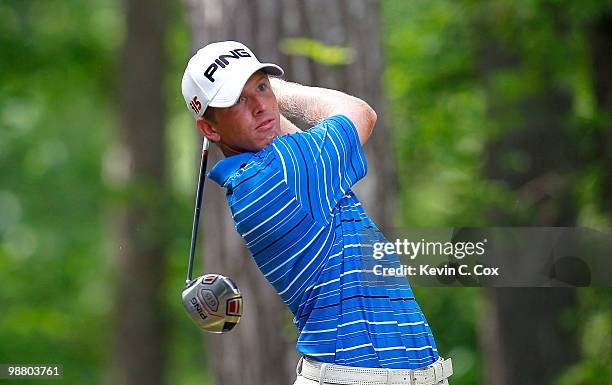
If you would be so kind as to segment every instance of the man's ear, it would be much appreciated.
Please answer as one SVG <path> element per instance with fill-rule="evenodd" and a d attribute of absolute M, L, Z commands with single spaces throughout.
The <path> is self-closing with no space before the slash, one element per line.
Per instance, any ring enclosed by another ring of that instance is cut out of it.
<path fill-rule="evenodd" d="M 198 129 L 201 134 L 212 142 L 220 142 L 220 136 L 216 129 L 207 121 L 202 117 L 198 117 L 196 120 L 196 124 Z"/>

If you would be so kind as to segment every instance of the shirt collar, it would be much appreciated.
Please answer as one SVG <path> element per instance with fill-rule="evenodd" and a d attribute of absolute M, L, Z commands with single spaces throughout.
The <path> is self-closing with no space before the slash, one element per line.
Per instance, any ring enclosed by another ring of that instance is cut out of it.
<path fill-rule="evenodd" d="M 211 170 L 208 175 L 208 177 L 223 187 L 227 187 L 225 185 L 227 181 L 242 165 L 247 163 L 254 154 L 255 153 L 249 152 L 242 153 L 225 158 L 217 162 L 215 166 Z"/>

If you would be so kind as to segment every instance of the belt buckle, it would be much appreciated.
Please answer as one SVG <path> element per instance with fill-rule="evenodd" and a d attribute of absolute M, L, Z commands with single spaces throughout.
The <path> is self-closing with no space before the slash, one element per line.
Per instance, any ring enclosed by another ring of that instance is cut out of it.
<path fill-rule="evenodd" d="M 440 381 L 445 378 L 444 377 L 444 371 L 443 362 L 442 360 L 438 360 L 438 361 L 431 365 L 434 373 L 434 380 L 436 381 Z"/>

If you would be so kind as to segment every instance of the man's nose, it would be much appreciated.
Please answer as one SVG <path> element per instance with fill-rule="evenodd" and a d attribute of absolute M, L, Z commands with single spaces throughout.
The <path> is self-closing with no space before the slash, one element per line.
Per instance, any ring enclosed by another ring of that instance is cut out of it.
<path fill-rule="evenodd" d="M 254 115 L 258 115 L 266 111 L 267 107 L 265 100 L 262 96 L 255 96 L 252 98 L 253 104 L 253 111 Z"/>

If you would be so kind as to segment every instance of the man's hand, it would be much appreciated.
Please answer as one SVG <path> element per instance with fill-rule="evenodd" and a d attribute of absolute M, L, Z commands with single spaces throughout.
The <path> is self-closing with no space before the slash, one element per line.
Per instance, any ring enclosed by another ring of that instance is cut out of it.
<path fill-rule="evenodd" d="M 367 141 L 370 136 L 377 119 L 375 111 L 364 101 L 336 90 L 305 86 L 295 83 L 286 82 L 280 79 L 271 77 L 270 81 L 278 102 L 281 114 L 289 117 L 293 117 L 303 121 L 312 126 L 331 116 L 341 114 L 347 116 L 356 126 L 358 136 L 362 145 Z"/>

